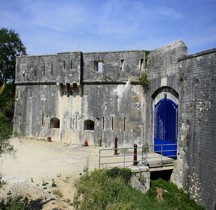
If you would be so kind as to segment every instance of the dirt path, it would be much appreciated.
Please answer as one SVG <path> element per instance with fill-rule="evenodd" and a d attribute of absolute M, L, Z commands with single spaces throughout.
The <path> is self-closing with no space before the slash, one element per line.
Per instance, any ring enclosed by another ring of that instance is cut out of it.
<path fill-rule="evenodd" d="M 75 180 L 83 173 L 83 169 L 88 165 L 89 170 L 93 170 L 94 168 L 98 168 L 98 159 L 99 147 L 90 146 L 86 147 L 79 145 L 69 145 L 62 143 L 42 141 L 31 139 L 21 139 L 15 138 L 10 140 L 16 150 L 15 157 L 5 155 L 1 157 L 0 168 L 0 172 L 3 176 L 3 178 L 7 183 L 0 193 L 0 198 L 5 198 L 10 190 L 11 194 L 27 196 L 32 199 L 45 204 L 43 205 L 43 209 L 73 209 L 71 206 L 75 190 L 74 185 Z M 56 187 L 52 186 L 56 185 Z"/>

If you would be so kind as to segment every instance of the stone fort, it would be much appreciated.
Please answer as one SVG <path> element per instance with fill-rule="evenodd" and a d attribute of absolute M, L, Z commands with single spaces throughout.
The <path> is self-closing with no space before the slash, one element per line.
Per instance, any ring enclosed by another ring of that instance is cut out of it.
<path fill-rule="evenodd" d="M 135 143 L 139 146 L 146 144 L 156 144 L 162 142 L 174 142 L 177 146 L 176 160 L 171 178 L 174 183 L 181 187 L 208 209 L 216 209 L 216 203 L 216 86 L 216 48 L 188 56 L 186 45 L 181 41 L 177 41 L 166 46 L 150 51 L 142 50 L 86 53 L 80 52 L 66 52 L 53 55 L 31 56 L 17 57 L 15 82 L 16 90 L 14 121 L 14 131 L 24 136 L 46 137 L 50 136 L 55 141 L 61 141 L 72 144 L 82 144 L 86 140 L 91 144 L 112 147 L 114 143 L 113 139 L 118 136 L 119 146 L 131 146 Z M 147 75 L 148 87 L 144 88 L 140 81 L 141 75 Z"/>

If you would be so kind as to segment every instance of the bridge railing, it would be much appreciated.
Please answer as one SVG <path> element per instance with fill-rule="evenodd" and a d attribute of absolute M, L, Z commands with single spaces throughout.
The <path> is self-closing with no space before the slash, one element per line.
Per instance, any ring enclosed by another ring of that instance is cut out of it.
<path fill-rule="evenodd" d="M 166 164 L 173 164 L 174 160 L 177 156 L 172 154 L 176 154 L 176 149 L 175 144 L 159 144 L 157 145 L 145 145 L 141 147 L 130 147 L 112 148 L 108 148 L 100 149 L 99 152 L 99 168 L 125 167 L 142 164 L 147 166 L 152 167 L 162 166 Z M 169 155 L 167 156 L 166 154 L 171 154 Z"/>

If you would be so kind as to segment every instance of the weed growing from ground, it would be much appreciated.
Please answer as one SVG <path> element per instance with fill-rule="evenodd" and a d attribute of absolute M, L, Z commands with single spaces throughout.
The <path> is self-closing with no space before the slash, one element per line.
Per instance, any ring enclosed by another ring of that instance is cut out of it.
<path fill-rule="evenodd" d="M 52 179 L 52 185 L 50 186 L 55 187 L 57 187 L 57 184 L 56 184 L 54 179 Z"/>
<path fill-rule="evenodd" d="M 62 192 L 58 189 L 57 189 L 53 191 L 53 194 L 57 196 L 59 198 L 63 198 L 63 196 Z"/>

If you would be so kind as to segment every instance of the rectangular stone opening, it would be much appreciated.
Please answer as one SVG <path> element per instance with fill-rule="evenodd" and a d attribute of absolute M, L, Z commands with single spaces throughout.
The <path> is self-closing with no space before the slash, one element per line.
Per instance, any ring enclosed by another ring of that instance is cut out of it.
<path fill-rule="evenodd" d="M 45 77 L 45 61 L 42 66 L 41 72 L 43 77 L 44 75 Z"/>
<path fill-rule="evenodd" d="M 111 128 L 113 131 L 113 116 L 111 119 Z"/>
<path fill-rule="evenodd" d="M 144 59 L 140 59 L 140 69 L 141 71 L 144 67 Z"/>
<path fill-rule="evenodd" d="M 99 73 L 102 73 L 103 71 L 103 61 L 94 61 L 94 70 Z"/>
<path fill-rule="evenodd" d="M 64 59 L 63 63 L 63 67 L 65 70 L 66 65 L 66 61 Z"/>
<path fill-rule="evenodd" d="M 42 122 L 41 123 L 43 127 L 44 125 L 44 113 L 42 113 Z"/>
<path fill-rule="evenodd" d="M 51 75 L 53 75 L 53 66 L 54 66 L 52 61 L 51 64 Z"/>
<path fill-rule="evenodd" d="M 124 70 L 124 64 L 125 60 L 123 59 L 121 59 L 120 62 L 120 69 L 121 71 Z"/>

